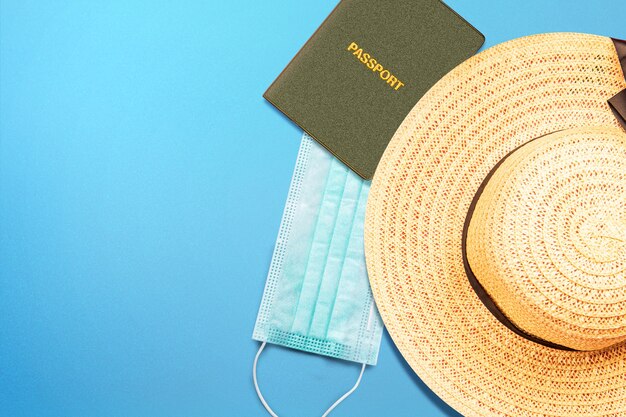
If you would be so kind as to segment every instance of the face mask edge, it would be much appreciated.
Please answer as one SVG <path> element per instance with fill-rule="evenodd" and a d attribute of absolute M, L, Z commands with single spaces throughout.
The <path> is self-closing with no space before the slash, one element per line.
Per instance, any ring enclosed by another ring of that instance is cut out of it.
<path fill-rule="evenodd" d="M 274 297 L 276 293 L 276 287 L 279 281 L 287 245 L 292 225 L 301 191 L 301 187 L 310 156 L 312 144 L 312 140 L 309 136 L 305 134 L 302 139 L 290 185 L 289 190 L 280 224 L 277 238 L 264 288 L 263 295 L 259 309 L 253 333 L 253 339 L 261 342 L 266 341 L 268 336 L 267 325 L 272 307 L 274 302 Z"/>

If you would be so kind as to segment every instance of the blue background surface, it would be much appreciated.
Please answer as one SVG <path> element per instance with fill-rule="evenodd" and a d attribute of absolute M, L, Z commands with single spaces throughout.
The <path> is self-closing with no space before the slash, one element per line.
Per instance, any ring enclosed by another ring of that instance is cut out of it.
<path fill-rule="evenodd" d="M 262 99 L 261 94 L 332 9 L 336 0 L 262 2 L 258 1 L 1 1 L 0 17 L 0 416 L 264 416 L 251 382 L 251 364 L 258 346 L 251 335 L 299 144 L 301 132 Z M 626 1 L 570 0 L 468 1 L 452 0 L 447 2 L 486 35 L 486 47 L 527 34 L 557 31 L 577 31 L 626 38 Z M 259 378 L 267 398 L 281 416 L 318 416 L 355 381 L 359 370 L 357 365 L 269 346 L 261 359 Z M 378 366 L 367 369 L 361 387 L 332 416 L 457 416 L 413 375 L 385 333 Z"/>

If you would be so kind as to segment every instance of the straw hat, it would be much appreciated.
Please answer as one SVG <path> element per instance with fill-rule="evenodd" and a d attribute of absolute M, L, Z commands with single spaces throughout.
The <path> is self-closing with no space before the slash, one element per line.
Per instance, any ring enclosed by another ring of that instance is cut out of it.
<path fill-rule="evenodd" d="M 626 416 L 626 135 L 606 101 L 626 88 L 626 81 L 612 40 L 592 35 L 560 33 L 525 37 L 493 47 L 463 63 L 437 83 L 410 112 L 392 139 L 378 167 L 371 186 L 367 208 L 365 238 L 367 267 L 377 306 L 398 349 L 422 380 L 440 397 L 465 416 Z"/>

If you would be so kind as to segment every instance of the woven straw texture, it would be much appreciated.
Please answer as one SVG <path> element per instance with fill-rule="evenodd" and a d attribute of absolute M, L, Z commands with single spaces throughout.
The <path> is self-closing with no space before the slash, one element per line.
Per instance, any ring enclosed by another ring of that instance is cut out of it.
<path fill-rule="evenodd" d="M 522 38 L 493 47 L 463 63 L 438 82 L 414 107 L 393 137 L 376 171 L 368 201 L 365 242 L 368 271 L 377 306 L 393 339 L 404 357 L 424 382 L 455 409 L 468 416 L 626 416 L 626 342 L 597 351 L 565 351 L 545 347 L 517 335 L 500 323 L 484 306 L 470 286 L 463 265 L 461 244 L 463 225 L 475 193 L 491 169 L 510 152 L 533 139 L 560 130 L 598 126 L 617 129 L 618 125 L 605 101 L 625 88 L 626 84 L 611 39 L 591 35 L 559 33 Z M 610 272 L 610 277 L 584 291 L 586 275 L 568 274 L 581 282 L 565 285 L 572 292 L 562 299 L 543 295 L 551 301 L 544 311 L 555 305 L 563 309 L 550 314 L 575 327 L 566 334 L 575 335 L 575 328 L 588 327 L 582 315 L 575 315 L 576 299 L 593 300 L 595 290 L 619 300 L 624 247 L 617 244 L 604 270 L 599 259 L 574 266 L 579 270 Z M 619 315 L 591 322 L 590 328 L 619 335 L 623 320 Z M 551 291 L 562 291 L 564 282 L 545 283 Z M 546 244 L 564 245 L 546 240 L 541 251 L 560 250 Z M 624 213 L 623 199 L 608 199 Z M 599 317 L 608 311 L 587 312 L 587 317 Z M 571 260 L 557 259 L 552 262 L 582 262 L 582 256 Z M 576 244 L 574 237 L 566 243 Z"/>

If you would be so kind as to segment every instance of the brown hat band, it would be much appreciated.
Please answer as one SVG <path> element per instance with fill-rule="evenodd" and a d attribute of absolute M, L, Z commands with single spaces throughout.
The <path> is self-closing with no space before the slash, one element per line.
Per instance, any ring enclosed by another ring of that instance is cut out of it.
<path fill-rule="evenodd" d="M 476 193 L 469 208 L 467 216 L 464 223 L 462 234 L 462 254 L 463 262 L 468 279 L 473 289 L 481 301 L 490 312 L 495 317 L 505 326 L 516 334 L 541 345 L 556 349 L 571 351 L 576 350 L 551 342 L 547 341 L 525 332 L 514 324 L 498 307 L 481 284 L 472 270 L 468 260 L 467 251 L 467 241 L 469 226 L 476 207 L 477 203 L 490 179 L 507 158 L 529 143 L 548 135 L 544 135 L 535 138 L 513 150 L 498 162 L 489 173 L 481 184 Z"/>

